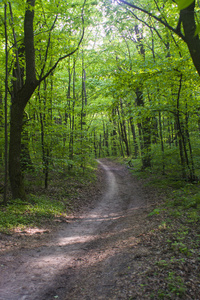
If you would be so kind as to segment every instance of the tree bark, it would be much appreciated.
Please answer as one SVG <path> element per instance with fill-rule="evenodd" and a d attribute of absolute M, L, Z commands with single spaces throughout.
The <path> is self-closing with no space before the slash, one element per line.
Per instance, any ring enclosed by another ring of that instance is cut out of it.
<path fill-rule="evenodd" d="M 10 136 L 9 159 L 9 175 L 11 186 L 12 195 L 14 199 L 16 198 L 25 199 L 25 193 L 23 181 L 23 177 L 20 160 L 21 154 L 21 135 L 22 131 L 23 119 L 24 109 L 28 101 L 36 88 L 32 85 L 25 85 L 14 97 L 12 102 L 10 116 Z"/>
<path fill-rule="evenodd" d="M 8 172 L 8 140 L 7 121 L 7 101 L 8 83 L 8 44 L 7 25 L 7 4 L 4 4 L 4 8 L 5 34 L 5 58 L 6 56 L 5 63 L 5 100 L 4 107 L 5 105 L 4 112 L 5 116 L 4 127 L 5 145 L 4 152 L 5 161 L 4 159 L 5 164 L 4 177 L 4 195 L 3 202 L 5 206 L 7 203 L 7 190 Z M 1 98 L 1 94 L 0 96 Z"/>
<path fill-rule="evenodd" d="M 195 0 L 191 5 L 184 9 L 180 11 L 180 19 L 183 25 L 184 32 L 185 36 L 185 41 L 188 47 L 194 65 L 199 75 L 200 75 L 200 40 L 198 35 L 199 34 L 195 35 L 196 28 L 195 17 L 195 11 L 194 13 L 195 5 Z"/>
<path fill-rule="evenodd" d="M 10 125 L 10 137 L 9 160 L 9 176 L 11 185 L 11 189 L 13 198 L 17 198 L 24 199 L 26 198 L 20 161 L 21 151 L 21 137 L 23 121 L 23 116 L 24 110 L 26 105 L 36 88 L 38 84 L 35 73 L 35 61 L 34 38 L 33 30 L 34 10 L 35 0 L 26 0 L 27 7 L 25 15 L 24 26 L 24 38 L 25 50 L 26 72 L 26 81 L 23 87 L 18 87 L 13 90 L 11 110 Z"/>
<path fill-rule="evenodd" d="M 131 130 L 133 138 L 134 150 L 134 158 L 137 158 L 139 152 L 136 136 L 135 127 L 133 119 L 133 117 L 130 117 L 129 122 L 130 122 Z"/>

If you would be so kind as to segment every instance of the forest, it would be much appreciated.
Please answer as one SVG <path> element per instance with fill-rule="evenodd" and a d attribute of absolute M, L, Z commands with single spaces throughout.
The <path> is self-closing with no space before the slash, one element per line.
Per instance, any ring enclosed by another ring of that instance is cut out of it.
<path fill-rule="evenodd" d="M 70 4 L 64 1 L 40 1 L 28 0 L 10 2 L 5 0 L 1 10 L 1 81 L 0 94 L 1 134 L 0 151 L 2 204 L 7 204 L 8 198 L 27 200 L 27 189 L 31 181 L 40 178 L 40 186 L 47 190 L 51 174 L 65 172 L 69 174 L 84 173 L 92 168 L 95 158 L 108 157 L 124 157 L 129 165 L 144 171 L 164 175 L 176 181 L 181 180 L 188 184 L 198 184 L 200 174 L 199 151 L 200 117 L 199 106 L 200 44 L 199 35 L 199 1 L 160 1 L 154 0 L 147 2 L 137 1 L 133 4 L 123 0 L 115 1 L 76 1 Z"/>
<path fill-rule="evenodd" d="M 171 256 L 166 256 L 167 250 L 153 258 L 155 262 L 149 277 L 140 272 L 142 283 L 137 285 L 141 296 L 128 296 L 121 299 L 198 299 L 199 251 L 200 192 L 199 188 L 200 172 L 200 96 L 199 88 L 200 64 L 200 2 L 196 0 L 104 0 L 100 1 L 92 0 L 24 0 L 2 1 L 0 8 L 0 37 L 1 41 L 0 56 L 1 68 L 0 79 L 0 239 L 2 234 L 8 235 L 31 228 L 39 228 L 57 222 L 63 222 L 73 212 L 89 204 L 83 199 L 96 198 L 99 190 L 98 183 L 98 163 L 116 164 L 125 167 L 136 179 L 141 181 L 144 190 L 149 189 L 146 193 L 155 198 L 155 203 L 150 205 L 149 211 L 137 216 L 139 225 L 142 219 L 146 227 L 145 236 L 141 243 L 148 248 L 148 240 L 151 235 L 152 249 L 164 249 L 169 245 Z M 155 294 L 148 290 L 146 282 L 147 277 L 152 280 Z M 165 278 L 158 285 L 161 290 L 156 290 L 158 276 Z M 59 298 L 57 293 L 54 298 Z"/>
<path fill-rule="evenodd" d="M 26 189 L 25 178 L 27 173 L 33 173 L 43 177 L 43 188 L 48 188 L 49 174 L 52 169 L 58 171 L 75 169 L 84 171 L 94 158 L 103 157 L 128 157 L 131 164 L 138 165 L 144 170 L 148 169 L 193 183 L 198 181 L 199 171 L 199 134 L 200 130 L 199 107 L 200 42 L 198 34 L 199 28 L 199 4 L 194 1 L 187 1 L 184 7 L 181 0 L 178 5 L 173 1 L 150 1 L 146 4 L 141 1 L 134 4 L 122 1 L 103 1 L 99 3 L 92 1 L 77 1 L 70 4 L 64 1 L 23 1 L 5 2 L 1 9 L 1 84 L 0 95 L 1 135 L 0 152 L 1 166 L 4 177 L 1 188 L 4 193 L 4 203 L 6 203 L 6 194 L 9 181 L 13 199 L 26 199 Z"/>

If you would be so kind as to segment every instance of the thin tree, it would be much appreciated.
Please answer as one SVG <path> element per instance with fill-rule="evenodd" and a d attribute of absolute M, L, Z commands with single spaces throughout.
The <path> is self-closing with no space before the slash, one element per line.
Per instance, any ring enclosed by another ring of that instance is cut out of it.
<path fill-rule="evenodd" d="M 5 2 L 4 7 L 4 13 L 5 31 L 5 95 L 4 106 L 5 122 L 4 126 L 5 146 L 5 154 L 4 152 L 5 158 L 5 162 L 4 181 L 4 197 L 3 204 L 6 205 L 7 203 L 7 191 L 8 173 L 8 140 L 7 121 L 7 105 L 8 87 L 8 44 L 7 25 L 7 5 Z"/>

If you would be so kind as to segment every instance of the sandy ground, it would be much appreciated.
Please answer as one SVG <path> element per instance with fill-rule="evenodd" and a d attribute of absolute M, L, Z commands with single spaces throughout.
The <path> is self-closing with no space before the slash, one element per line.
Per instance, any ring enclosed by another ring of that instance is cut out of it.
<path fill-rule="evenodd" d="M 69 299 L 131 299 L 131 292 L 121 285 L 119 279 L 124 274 L 129 271 L 130 260 L 134 262 L 135 270 L 138 269 L 137 257 L 142 255 L 145 256 L 151 255 L 148 250 L 138 245 L 141 236 L 145 228 L 141 226 L 141 219 L 143 218 L 146 208 L 150 205 L 151 200 L 149 195 L 145 193 L 140 184 L 131 176 L 126 168 L 120 165 L 102 159 L 99 162 L 104 171 L 105 177 L 105 185 L 103 188 L 103 195 L 98 201 L 94 201 L 87 209 L 69 224 L 62 224 L 57 232 L 41 245 L 37 245 L 28 249 L 12 250 L 5 253 L 0 257 L 1 270 L 0 275 L 0 300 L 43 300 L 60 299 L 64 300 Z"/>

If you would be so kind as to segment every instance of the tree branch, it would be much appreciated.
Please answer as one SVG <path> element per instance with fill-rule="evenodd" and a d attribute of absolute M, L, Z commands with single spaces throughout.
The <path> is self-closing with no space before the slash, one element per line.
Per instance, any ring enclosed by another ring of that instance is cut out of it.
<path fill-rule="evenodd" d="M 72 55 L 78 50 L 81 43 L 83 39 L 85 30 L 84 25 L 84 16 L 83 18 L 84 7 L 87 0 L 84 0 L 84 5 L 83 3 L 82 11 L 81 15 L 83 28 L 81 37 L 77 46 L 74 50 L 67 54 L 59 58 L 56 62 L 44 76 L 39 79 L 38 84 L 38 85 L 50 75 L 55 69 L 59 63 L 59 62 Z"/>
<path fill-rule="evenodd" d="M 128 6 L 140 11 L 148 15 L 156 20 L 167 28 L 173 32 L 185 41 L 185 37 L 181 32 L 177 31 L 178 30 L 169 25 L 166 21 L 162 20 L 162 18 L 160 18 L 154 15 L 150 12 L 142 8 L 128 2 L 124 0 L 117 0 L 120 2 L 126 5 L 128 5 Z"/>
<path fill-rule="evenodd" d="M 58 15 L 56 15 L 55 19 L 51 27 L 49 32 L 49 36 L 47 45 L 46 50 L 44 61 L 43 68 L 42 66 L 41 72 L 39 78 L 41 78 L 43 74 L 46 64 L 48 56 L 48 53 L 50 45 L 51 39 L 51 33 L 55 26 L 56 20 L 57 22 Z"/>

